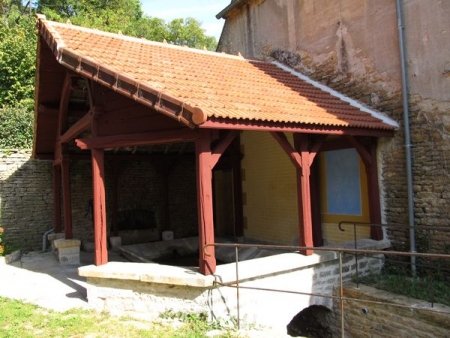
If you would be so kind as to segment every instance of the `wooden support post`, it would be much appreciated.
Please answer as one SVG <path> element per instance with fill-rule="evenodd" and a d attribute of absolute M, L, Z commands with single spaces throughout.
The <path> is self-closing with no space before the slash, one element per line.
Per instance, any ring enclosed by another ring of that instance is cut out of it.
<path fill-rule="evenodd" d="M 201 274 L 208 275 L 215 273 L 216 267 L 215 250 L 213 246 L 208 247 L 205 252 L 204 248 L 206 244 L 214 243 L 213 207 L 213 203 L 212 198 L 213 194 L 212 189 L 212 167 L 211 140 L 210 134 L 207 130 L 201 137 L 195 141 L 196 155 L 197 188 L 198 204 L 199 239 L 199 267 Z"/>
<path fill-rule="evenodd" d="M 61 197 L 60 193 L 61 189 L 61 166 L 59 165 L 53 165 L 53 191 L 54 213 L 54 229 L 55 233 L 58 233 L 62 231 L 61 214 Z"/>
<path fill-rule="evenodd" d="M 307 134 L 294 134 L 294 148 L 297 150 L 301 157 L 301 168 L 296 168 L 297 178 L 298 209 L 300 246 L 310 247 L 314 247 L 312 227 L 311 202 L 310 181 L 310 154 L 308 150 L 309 144 L 309 140 Z M 300 251 L 306 255 L 311 255 L 314 250 L 307 249 Z"/>
<path fill-rule="evenodd" d="M 244 235 L 243 226 L 243 215 L 242 192 L 241 165 L 240 140 L 239 136 L 231 143 L 231 152 L 232 170 L 233 190 L 234 212 L 234 237 L 241 237 Z"/>
<path fill-rule="evenodd" d="M 105 191 L 105 184 L 104 180 L 105 176 L 104 163 L 104 151 L 101 149 L 91 149 L 92 161 L 93 196 L 94 229 L 95 245 L 95 265 L 97 266 L 105 264 L 108 262 L 107 242 L 106 206 Z"/>
<path fill-rule="evenodd" d="M 65 238 L 68 239 L 73 239 L 72 216 L 71 199 L 70 176 L 70 163 L 67 158 L 63 158 L 61 162 L 61 168 L 63 199 L 64 226 Z"/>
<path fill-rule="evenodd" d="M 117 162 L 114 158 L 113 163 L 113 168 L 112 197 L 112 225 L 113 235 L 115 236 L 119 236 L 119 232 L 117 220 L 118 214 L 118 190 L 119 178 L 117 164 Z"/>

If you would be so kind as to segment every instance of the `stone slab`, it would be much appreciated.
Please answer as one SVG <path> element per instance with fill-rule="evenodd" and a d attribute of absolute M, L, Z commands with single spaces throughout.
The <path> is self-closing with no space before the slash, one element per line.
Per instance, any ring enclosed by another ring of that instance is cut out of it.
<path fill-rule="evenodd" d="M 60 238 L 62 239 L 56 239 L 54 242 L 55 247 L 58 249 L 64 248 L 77 247 L 79 248 L 81 244 L 81 241 L 77 239 L 64 239 Z"/>

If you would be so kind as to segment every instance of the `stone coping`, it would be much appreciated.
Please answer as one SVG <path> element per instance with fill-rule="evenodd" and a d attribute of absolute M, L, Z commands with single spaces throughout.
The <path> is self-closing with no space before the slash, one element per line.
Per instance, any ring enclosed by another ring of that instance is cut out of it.
<path fill-rule="evenodd" d="M 223 283 L 234 283 L 236 280 L 236 263 L 230 263 L 217 266 L 215 275 L 206 276 L 202 275 L 196 267 L 181 267 L 165 265 L 154 263 L 111 262 L 100 266 L 91 265 L 80 267 L 78 270 L 79 275 L 88 278 L 97 278 L 131 280 L 153 283 L 188 286 L 195 287 L 212 287 L 216 282 Z M 243 282 L 247 280 L 284 273 L 297 270 L 336 259 L 338 255 L 334 252 L 317 250 L 314 254 L 307 256 L 296 253 L 285 253 L 243 261 L 238 263 L 238 267 L 239 281 Z M 389 241 L 365 241 L 358 244 L 358 249 L 384 249 L 389 247 Z"/>

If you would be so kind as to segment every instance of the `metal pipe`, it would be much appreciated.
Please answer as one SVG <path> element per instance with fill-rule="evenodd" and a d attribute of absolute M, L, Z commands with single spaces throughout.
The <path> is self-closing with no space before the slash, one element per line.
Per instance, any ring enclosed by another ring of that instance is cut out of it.
<path fill-rule="evenodd" d="M 52 233 L 53 231 L 54 233 L 54 229 L 49 229 L 51 230 L 47 230 L 43 235 L 42 242 L 43 240 L 42 245 L 42 252 L 46 252 L 46 242 L 48 234 Z"/>
<path fill-rule="evenodd" d="M 404 35 L 403 10 L 402 0 L 396 0 L 396 4 L 398 27 L 399 44 L 401 68 L 402 87 L 403 109 L 403 113 L 405 136 L 405 148 L 406 160 L 407 182 L 408 208 L 409 223 L 410 229 L 409 233 L 410 245 L 410 252 L 413 253 L 417 252 L 416 249 L 415 237 L 414 206 L 412 171 L 412 161 L 410 135 L 409 111 L 408 98 L 408 85 L 405 48 Z M 411 268 L 412 276 L 415 278 L 417 274 L 416 267 L 416 258 L 413 254 L 411 257 Z"/>

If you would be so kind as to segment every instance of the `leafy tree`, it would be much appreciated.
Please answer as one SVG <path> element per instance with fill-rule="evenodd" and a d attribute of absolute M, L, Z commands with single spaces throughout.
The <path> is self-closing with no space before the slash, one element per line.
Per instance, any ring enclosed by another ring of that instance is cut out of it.
<path fill-rule="evenodd" d="M 18 23 L 12 19 L 0 21 L 0 107 L 11 106 L 26 106 L 31 108 L 33 104 L 33 99 L 35 76 L 36 35 L 35 34 L 34 20 L 28 17 L 19 17 Z"/>
<path fill-rule="evenodd" d="M 211 50 L 215 49 L 216 45 L 216 41 L 214 37 L 206 36 L 205 34 L 205 30 L 201 28 L 201 23 L 197 20 L 193 18 L 189 18 L 185 19 L 175 19 L 168 23 L 168 28 L 169 32 L 167 40 L 168 41 L 174 44 L 180 45 L 184 45 L 195 48 L 202 48 L 206 47 L 207 49 Z"/>

